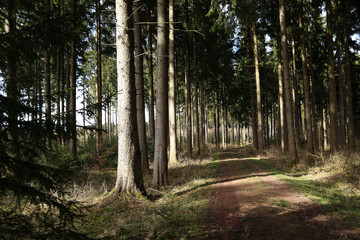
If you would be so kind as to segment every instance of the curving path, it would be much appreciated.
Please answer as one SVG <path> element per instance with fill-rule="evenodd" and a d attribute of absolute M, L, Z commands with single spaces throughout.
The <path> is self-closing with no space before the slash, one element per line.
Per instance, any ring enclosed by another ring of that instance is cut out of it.
<path fill-rule="evenodd" d="M 221 155 L 221 162 L 219 168 L 220 183 L 213 185 L 212 206 L 210 217 L 210 224 L 205 239 L 273 239 L 277 240 L 286 239 L 292 240 L 321 239 L 360 239 L 360 235 L 359 231 L 349 229 L 334 221 L 330 214 L 325 212 L 323 208 L 300 192 L 261 168 L 248 157 L 249 147 L 234 149 L 223 151 Z"/>

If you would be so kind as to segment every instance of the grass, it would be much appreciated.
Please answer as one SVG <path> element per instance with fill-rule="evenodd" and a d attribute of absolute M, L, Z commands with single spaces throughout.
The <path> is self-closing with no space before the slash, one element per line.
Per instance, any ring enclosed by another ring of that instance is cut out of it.
<path fill-rule="evenodd" d="M 272 201 L 273 205 L 282 207 L 290 209 L 292 208 L 291 203 L 289 201 L 282 199 L 272 199 Z"/>
<path fill-rule="evenodd" d="M 288 166 L 280 167 L 282 164 L 278 162 L 276 158 L 268 159 L 253 159 L 252 161 L 262 168 L 274 173 L 278 177 L 305 193 L 309 197 L 313 199 L 318 203 L 324 207 L 326 211 L 332 212 L 335 217 L 342 220 L 349 225 L 360 227 L 360 191 L 356 181 L 352 181 L 352 179 L 358 179 L 358 172 L 352 173 L 358 168 L 346 166 L 350 164 L 357 166 L 360 161 L 353 161 L 348 158 L 341 158 L 342 155 L 338 156 L 332 156 L 326 161 L 314 167 L 310 167 L 305 171 L 303 167 L 300 169 L 290 169 Z M 286 202 L 282 202 L 277 200 L 273 202 L 276 205 L 283 205 L 287 207 Z M 284 161 L 280 159 L 279 161 Z"/>
<path fill-rule="evenodd" d="M 90 237 L 112 239 L 193 239 L 199 238 L 203 228 L 206 224 L 207 215 L 209 210 L 209 197 L 211 190 L 206 184 L 215 181 L 219 161 L 211 159 L 203 160 L 187 160 L 181 162 L 169 167 L 169 176 L 170 182 L 169 186 L 162 188 L 157 188 L 151 185 L 150 177 L 146 178 L 147 191 L 152 194 L 160 196 L 158 200 L 152 201 L 140 196 L 136 197 L 124 194 L 116 197 L 110 194 L 106 197 L 98 197 L 97 201 L 88 214 L 82 227 L 82 231 L 89 233 Z"/>

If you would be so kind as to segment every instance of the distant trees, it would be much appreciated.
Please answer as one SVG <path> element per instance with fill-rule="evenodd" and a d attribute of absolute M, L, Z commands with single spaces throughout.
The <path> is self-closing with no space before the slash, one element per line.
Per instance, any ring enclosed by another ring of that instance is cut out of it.
<path fill-rule="evenodd" d="M 0 53 L 1 95 L 14 105 L 23 105 L 31 110 L 6 109 L 7 135 L 13 145 L 13 155 L 17 155 L 16 142 L 24 140 L 18 135 L 19 121 L 26 120 L 31 127 L 46 129 L 44 137 L 38 138 L 39 144 L 55 150 L 66 149 L 71 155 L 71 164 L 83 164 L 77 156 L 94 149 L 99 159 L 109 146 L 114 149 L 117 137 L 119 168 L 116 191 L 143 192 L 142 174 L 149 172 L 149 164 L 153 160 L 154 171 L 153 180 L 156 185 L 168 184 L 167 167 L 169 162 L 177 162 L 178 151 L 185 151 L 189 157 L 196 157 L 212 145 L 225 149 L 231 144 L 251 142 L 258 154 L 263 153 L 265 147 L 277 142 L 281 151 L 289 154 L 289 164 L 296 166 L 298 150 L 305 146 L 310 156 L 326 151 L 347 150 L 355 151 L 359 134 L 356 129 L 359 119 L 360 108 L 356 103 L 360 96 L 359 85 L 359 57 L 354 50 L 359 44 L 351 38 L 359 27 L 359 6 L 347 0 L 306 1 L 300 0 L 232 1 L 225 5 L 220 0 L 178 1 L 138 1 L 94 1 L 69 1 L 47 0 L 43 2 L 27 1 L 6 1 L 1 11 L 1 48 Z M 114 9 L 128 16 L 128 22 L 118 15 L 118 25 L 114 19 Z M 79 113 L 84 117 L 82 130 L 76 118 Z M 31 131 L 32 137 L 36 140 L 36 131 Z M 326 17 L 322 14 L 325 5 Z M 145 121 L 147 112 L 150 120 Z M 106 160 L 109 165 L 116 163 Z M 84 141 L 77 141 L 82 136 Z"/>

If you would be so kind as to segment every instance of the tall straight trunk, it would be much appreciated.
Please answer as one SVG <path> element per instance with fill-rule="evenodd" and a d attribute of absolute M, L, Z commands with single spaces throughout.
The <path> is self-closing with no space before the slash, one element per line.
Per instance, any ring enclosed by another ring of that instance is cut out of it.
<path fill-rule="evenodd" d="M 313 140 L 312 123 L 311 116 L 310 93 L 309 81 L 307 69 L 306 47 L 305 36 L 303 21 L 303 9 L 302 0 L 298 0 L 299 17 L 300 39 L 301 49 L 302 71 L 303 82 L 304 100 L 305 105 L 304 110 L 305 110 L 306 130 L 306 140 L 307 152 L 312 154 L 314 153 Z"/>
<path fill-rule="evenodd" d="M 205 143 L 205 94 L 204 85 L 204 81 L 201 81 L 200 86 L 200 122 L 200 135 L 201 145 L 204 145 Z"/>
<path fill-rule="evenodd" d="M 66 91 L 65 95 L 66 101 L 65 119 L 66 123 L 65 142 L 65 143 L 68 147 L 70 140 L 70 113 L 70 94 L 71 90 L 70 85 L 70 73 L 71 75 L 70 66 L 70 54 L 67 54 L 66 59 Z"/>
<path fill-rule="evenodd" d="M 322 113 L 322 121 L 323 137 L 322 135 L 323 139 L 323 151 L 327 150 L 328 148 L 328 135 L 327 120 L 327 116 L 325 106 L 326 106 L 324 102 L 323 104 Z"/>
<path fill-rule="evenodd" d="M 243 140 L 242 135 L 242 127 L 240 123 L 240 120 L 238 120 L 238 122 L 236 124 L 237 129 L 237 133 L 238 145 L 242 145 Z"/>
<path fill-rule="evenodd" d="M 51 93 L 50 72 L 50 55 L 49 48 L 47 48 L 46 50 L 45 48 L 44 59 L 44 73 L 45 77 L 44 81 L 45 91 L 45 114 L 47 133 L 47 137 L 48 137 L 47 141 L 47 145 L 50 145 L 50 139 L 51 135 L 50 131 L 51 125 Z M 45 3 L 45 13 L 47 14 L 47 18 L 49 21 L 50 17 L 50 0 L 46 0 Z"/>
<path fill-rule="evenodd" d="M 281 56 L 281 41 L 279 37 L 277 46 L 277 57 L 278 77 L 278 88 L 279 90 L 278 95 L 279 115 L 279 140 L 281 151 L 283 154 L 285 151 L 285 127 L 286 129 L 285 120 L 285 109 L 284 100 L 283 95 L 284 97 L 283 88 L 283 68 Z"/>
<path fill-rule="evenodd" d="M 167 155 L 168 123 L 168 103 L 167 105 L 168 97 L 168 65 L 166 41 L 166 32 L 165 34 L 166 24 L 166 0 L 157 0 L 157 72 L 156 89 L 157 93 L 156 104 L 156 119 L 154 159 L 154 166 L 153 183 L 160 186 L 168 185 L 168 160 Z"/>
<path fill-rule="evenodd" d="M 332 37 L 333 39 L 332 22 L 332 11 L 331 0 L 326 0 L 326 8 L 327 24 L 326 33 L 327 31 L 328 54 L 328 65 L 329 87 L 329 95 L 330 117 L 330 151 L 335 152 L 337 148 L 337 124 L 336 101 L 336 86 L 334 72 L 334 65 L 333 46 L 333 42 Z"/>
<path fill-rule="evenodd" d="M 229 137 L 228 124 L 228 119 L 227 108 L 228 107 L 224 106 L 224 118 L 225 122 L 224 120 L 225 137 L 225 150 L 227 147 L 227 145 L 229 141 Z"/>
<path fill-rule="evenodd" d="M 216 147 L 218 150 L 220 143 L 220 119 L 219 100 L 218 94 L 216 91 L 215 96 L 216 103 L 215 106 L 215 120 L 216 118 L 215 125 L 215 134 L 216 138 L 215 139 L 216 143 Z"/>
<path fill-rule="evenodd" d="M 185 54 L 185 74 L 186 94 L 186 115 L 187 129 L 187 153 L 189 157 L 192 157 L 192 113 L 191 98 L 192 96 L 191 91 L 190 72 L 190 63 L 189 42 L 189 36 L 187 35 L 186 45 Z"/>
<path fill-rule="evenodd" d="M 213 111 L 214 127 L 214 143 L 216 147 L 217 150 L 218 148 L 218 142 L 217 138 L 218 140 L 217 127 L 218 129 L 217 120 L 217 108 L 216 104 L 217 106 L 216 97 L 214 100 Z"/>
<path fill-rule="evenodd" d="M 289 154 L 289 158 L 290 164 L 295 165 L 298 163 L 298 158 L 296 145 L 295 138 L 295 134 L 293 121 L 293 117 L 291 97 L 291 88 L 289 74 L 289 63 L 288 59 L 286 33 L 285 17 L 284 0 L 279 0 L 279 14 L 281 34 L 282 58 L 283 58 L 284 74 L 285 96 L 286 105 L 287 127 L 288 136 Z"/>
<path fill-rule="evenodd" d="M 169 162 L 177 162 L 176 149 L 176 120 L 175 87 L 175 62 L 174 53 L 175 49 L 174 42 L 174 0 L 169 0 L 169 146 L 170 144 L 169 151 Z"/>
<path fill-rule="evenodd" d="M 138 132 L 139 138 L 139 142 L 141 154 L 141 164 L 143 172 L 149 172 L 149 167 L 148 156 L 146 135 L 145 120 L 145 113 L 144 94 L 143 61 L 142 35 L 141 27 L 140 23 L 141 5 L 141 1 L 134 1 L 133 15 L 135 24 L 134 25 L 134 33 L 135 55 L 135 75 L 136 97 L 137 121 Z"/>
<path fill-rule="evenodd" d="M 96 62 L 95 67 L 96 89 L 96 149 L 99 154 L 99 149 L 102 143 L 102 89 L 101 56 L 101 42 L 100 19 L 100 0 L 96 0 L 96 8 L 95 31 L 95 60 Z"/>
<path fill-rule="evenodd" d="M 83 105 L 83 112 L 84 110 L 83 115 L 83 147 L 86 148 L 86 110 L 85 112 L 86 106 L 86 98 L 85 94 L 86 88 L 84 83 L 82 87 L 83 88 L 82 91 L 83 103 L 82 101 Z"/>
<path fill-rule="evenodd" d="M 252 144 L 254 149 L 256 150 L 258 146 L 257 135 L 257 120 L 256 95 L 256 89 L 254 81 L 251 79 L 250 87 L 251 105 L 251 109 L 252 133 Z"/>
<path fill-rule="evenodd" d="M 208 129 L 209 131 L 208 123 L 209 125 L 208 118 L 208 106 L 206 103 L 205 107 L 204 120 L 204 124 L 205 134 L 204 132 L 205 144 L 209 143 L 208 142 Z"/>
<path fill-rule="evenodd" d="M 255 22 L 254 24 L 253 22 L 251 32 L 252 32 L 252 36 L 253 44 L 252 43 L 253 48 L 254 60 L 255 72 L 256 92 L 256 106 L 257 112 L 256 110 L 257 118 L 257 145 L 256 149 L 258 154 L 262 154 L 264 150 L 263 130 L 262 125 L 262 113 L 261 94 L 260 81 L 259 64 L 258 47 Z"/>
<path fill-rule="evenodd" d="M 338 141 L 338 145 L 340 150 L 344 150 L 346 144 L 345 139 L 345 117 L 344 96 L 344 83 L 342 63 L 342 54 L 341 39 L 342 35 L 340 33 L 340 25 L 339 23 L 340 9 L 339 5 L 338 0 L 335 0 L 336 17 L 335 18 L 336 40 L 336 46 L 337 50 L 336 52 L 338 65 L 337 66 L 337 73 L 338 79 L 337 77 L 339 93 L 338 96 L 340 97 L 338 98 L 339 102 L 338 104 L 339 108 L 339 118 Z"/>
<path fill-rule="evenodd" d="M 196 52 L 196 37 L 197 36 L 193 35 L 193 61 L 194 61 L 193 65 L 194 69 L 193 68 L 194 74 L 194 81 L 195 101 L 195 119 L 196 139 L 196 150 L 195 154 L 198 155 L 200 154 L 200 134 L 199 115 L 199 95 L 198 91 L 199 87 L 198 88 L 199 83 L 198 82 L 198 78 Z"/>
<path fill-rule="evenodd" d="M 181 110 L 181 105 L 180 101 L 178 101 L 177 105 L 177 109 L 178 121 L 177 119 L 178 128 L 177 126 L 178 132 L 177 136 L 178 138 L 178 143 L 177 148 L 182 149 L 182 133 L 181 129 L 182 131 L 181 117 L 181 113 L 180 108 Z M 179 89 L 179 84 L 178 81 L 176 85 L 177 92 L 178 94 L 180 90 Z M 176 105 L 176 100 L 175 103 Z"/>
<path fill-rule="evenodd" d="M 294 119 L 295 135 L 297 144 L 300 144 L 300 121 L 298 101 L 297 86 L 297 82 L 296 65 L 296 61 L 295 42 L 293 38 L 292 39 L 291 43 L 292 53 L 292 92 L 293 103 Z"/>
<path fill-rule="evenodd" d="M 314 90 L 314 73 L 312 55 L 312 51 L 311 46 L 312 46 L 310 38 L 309 38 L 307 43 L 309 51 L 308 50 L 309 59 L 310 79 L 309 78 L 310 96 L 311 100 L 313 103 L 311 106 L 311 118 L 313 130 L 313 141 L 314 151 L 318 151 L 319 147 L 319 140 L 318 125 L 318 121 L 316 115 L 315 95 Z M 310 26 L 309 24 L 307 30 L 309 34 L 311 31 Z"/>
<path fill-rule="evenodd" d="M 152 142 L 154 143 L 155 135 L 155 125 L 154 120 L 155 122 L 154 113 L 154 93 L 153 72 L 153 68 L 152 47 L 152 38 L 150 22 L 150 16 L 151 14 L 149 6 L 147 6 L 147 22 L 148 20 L 147 29 L 147 53 L 148 73 L 148 80 L 149 88 L 148 86 L 149 104 L 149 121 L 150 137 Z"/>
<path fill-rule="evenodd" d="M 56 92 L 57 90 L 56 99 L 56 129 L 58 136 L 58 143 L 61 144 L 61 101 L 60 103 L 61 97 L 61 54 L 62 54 L 60 49 L 58 46 L 57 50 L 56 65 Z"/>
<path fill-rule="evenodd" d="M 354 131 L 355 131 L 354 123 L 353 110 L 352 96 L 351 73 L 350 51 L 349 48 L 349 30 L 347 13 L 345 12 L 344 16 L 344 20 L 343 24 L 344 28 L 344 40 L 345 62 L 345 93 L 346 115 L 346 119 L 348 131 L 347 130 L 348 136 L 348 142 L 349 146 L 348 146 L 350 151 L 354 151 L 356 146 L 355 145 L 355 135 Z"/>
<path fill-rule="evenodd" d="M 225 120 L 224 118 L 225 112 L 223 104 L 221 104 L 221 135 L 222 145 L 222 149 L 226 149 L 226 143 L 225 128 L 226 128 L 225 124 Z"/>
<path fill-rule="evenodd" d="M 231 119 L 231 133 L 230 144 L 233 145 L 234 145 L 235 141 L 235 128 L 233 119 Z"/>
<path fill-rule="evenodd" d="M 132 9 L 131 5 L 131 1 L 116 0 L 116 40 L 117 62 L 117 73 L 118 89 L 117 93 L 118 101 L 117 111 L 118 117 L 118 162 L 116 184 L 115 189 L 115 193 L 128 192 L 135 195 L 139 190 L 145 195 L 145 190 L 143 182 L 141 167 L 141 156 L 138 138 L 136 114 L 136 93 L 134 77 L 133 57 L 132 58 L 133 50 L 130 43 L 132 31 L 130 29 L 132 28 L 129 17 Z"/>
<path fill-rule="evenodd" d="M 70 150 L 73 156 L 76 156 L 77 152 L 77 142 L 76 121 L 76 78 L 77 64 L 76 59 L 77 61 L 76 48 L 76 44 L 74 40 L 72 40 L 70 44 L 71 52 L 71 66 L 70 97 L 70 107 L 69 111 L 70 129 Z M 77 14 L 77 0 L 72 0 L 72 29 L 75 30 L 75 25 Z"/>

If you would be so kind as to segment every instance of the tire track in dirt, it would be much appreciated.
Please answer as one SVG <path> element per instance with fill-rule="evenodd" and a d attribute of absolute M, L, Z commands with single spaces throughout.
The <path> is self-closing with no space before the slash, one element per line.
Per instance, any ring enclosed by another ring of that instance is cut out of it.
<path fill-rule="evenodd" d="M 360 239 L 360 235 L 358 229 L 349 229 L 333 219 L 330 213 L 325 212 L 323 208 L 300 192 L 279 179 L 260 167 L 251 160 L 248 147 L 228 150 L 222 152 L 219 170 L 220 183 L 213 185 L 212 204 L 209 227 L 205 239 L 274 239 L 278 240 L 283 239 L 295 240 L 318 239 Z"/>

